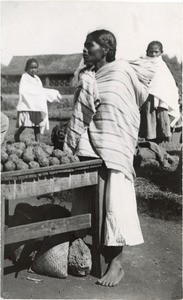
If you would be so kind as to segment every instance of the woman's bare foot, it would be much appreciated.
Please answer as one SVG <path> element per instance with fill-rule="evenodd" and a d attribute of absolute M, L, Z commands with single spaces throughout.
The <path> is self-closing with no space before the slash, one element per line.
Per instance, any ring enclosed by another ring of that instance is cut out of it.
<path fill-rule="evenodd" d="M 97 281 L 98 284 L 105 286 L 112 287 L 117 285 L 122 279 L 124 275 L 124 271 L 122 265 L 122 254 L 121 252 L 118 256 L 113 259 L 107 272 L 102 278 Z"/>

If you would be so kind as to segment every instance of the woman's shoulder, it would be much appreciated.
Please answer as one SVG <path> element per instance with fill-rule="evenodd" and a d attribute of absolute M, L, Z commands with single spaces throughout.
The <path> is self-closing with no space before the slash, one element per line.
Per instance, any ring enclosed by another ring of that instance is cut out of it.
<path fill-rule="evenodd" d="M 129 72 L 132 70 L 130 63 L 126 60 L 122 59 L 119 59 L 115 61 L 114 66 L 115 68 L 121 70 Z"/>
<path fill-rule="evenodd" d="M 40 80 L 39 76 L 35 75 L 34 74 L 34 78 L 37 78 L 35 79 Z"/>
<path fill-rule="evenodd" d="M 35 78 L 40 80 L 39 76 L 35 75 L 34 76 L 33 78 L 31 75 L 28 75 L 30 74 L 25 71 L 22 75 L 21 77 L 27 78 L 31 78 L 35 79 Z"/>
<path fill-rule="evenodd" d="M 121 59 L 116 59 L 116 60 L 110 63 L 111 67 L 117 67 L 122 68 L 120 67 L 125 68 L 129 68 L 130 66 L 129 62 L 127 60 Z"/>
<path fill-rule="evenodd" d="M 24 72 L 21 77 L 22 78 L 26 78 L 28 74 L 27 72 Z"/>
<path fill-rule="evenodd" d="M 37 75 L 34 75 L 34 77 L 30 76 L 27 72 L 24 72 L 21 77 L 21 78 L 20 82 L 21 86 L 25 84 L 30 84 L 38 86 L 42 86 L 42 83 L 40 79 Z"/>
<path fill-rule="evenodd" d="M 26 72 L 24 72 L 21 77 L 22 81 L 23 80 L 31 79 L 31 76 Z"/>
<path fill-rule="evenodd" d="M 26 81 L 27 81 L 27 73 L 25 71 L 21 76 L 20 80 L 20 84 L 21 84 Z"/>

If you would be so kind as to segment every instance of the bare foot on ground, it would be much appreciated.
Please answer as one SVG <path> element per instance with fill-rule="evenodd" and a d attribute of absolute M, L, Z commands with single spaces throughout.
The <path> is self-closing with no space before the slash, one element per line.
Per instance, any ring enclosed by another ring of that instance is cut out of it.
<path fill-rule="evenodd" d="M 113 260 L 107 272 L 102 278 L 97 281 L 98 284 L 105 286 L 112 287 L 117 285 L 122 279 L 124 275 L 124 272 L 121 261 L 121 254 L 120 257 L 118 256 L 115 258 Z"/>

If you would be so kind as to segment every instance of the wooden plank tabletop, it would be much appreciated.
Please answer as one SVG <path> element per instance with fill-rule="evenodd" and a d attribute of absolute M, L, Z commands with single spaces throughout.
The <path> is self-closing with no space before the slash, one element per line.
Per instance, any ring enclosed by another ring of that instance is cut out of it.
<path fill-rule="evenodd" d="M 22 170 L 5 172 L 1 173 L 1 183 L 6 183 L 4 182 L 10 181 L 33 178 L 36 178 L 49 175 L 56 175 L 62 173 L 71 173 L 80 170 L 85 170 L 93 168 L 97 168 L 101 167 L 103 162 L 102 159 L 92 159 L 90 160 L 77 162 L 60 165 L 50 166 L 46 167 L 42 167 L 38 169 L 34 169 Z"/>

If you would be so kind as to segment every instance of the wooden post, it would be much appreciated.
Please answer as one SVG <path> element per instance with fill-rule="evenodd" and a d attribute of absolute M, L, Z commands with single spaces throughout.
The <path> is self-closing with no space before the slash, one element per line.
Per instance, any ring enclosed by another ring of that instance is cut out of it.
<path fill-rule="evenodd" d="M 4 268 L 4 240 L 5 224 L 5 200 L 6 200 L 4 196 L 2 196 L 1 201 L 1 295 L 3 298 L 3 284 Z"/>
<path fill-rule="evenodd" d="M 95 197 L 95 194 L 93 194 L 93 186 L 87 186 L 73 190 L 72 195 L 72 204 L 71 215 L 74 216 L 83 214 L 87 213 L 91 213 L 91 199 Z M 75 231 L 74 235 L 76 239 L 77 238 L 85 238 L 88 234 L 90 230 L 88 229 L 83 230 Z"/>
<path fill-rule="evenodd" d="M 10 207 L 9 206 L 10 204 L 8 199 L 5 199 L 5 221 L 4 219 L 5 225 L 8 225 L 9 227 L 9 211 Z"/>

